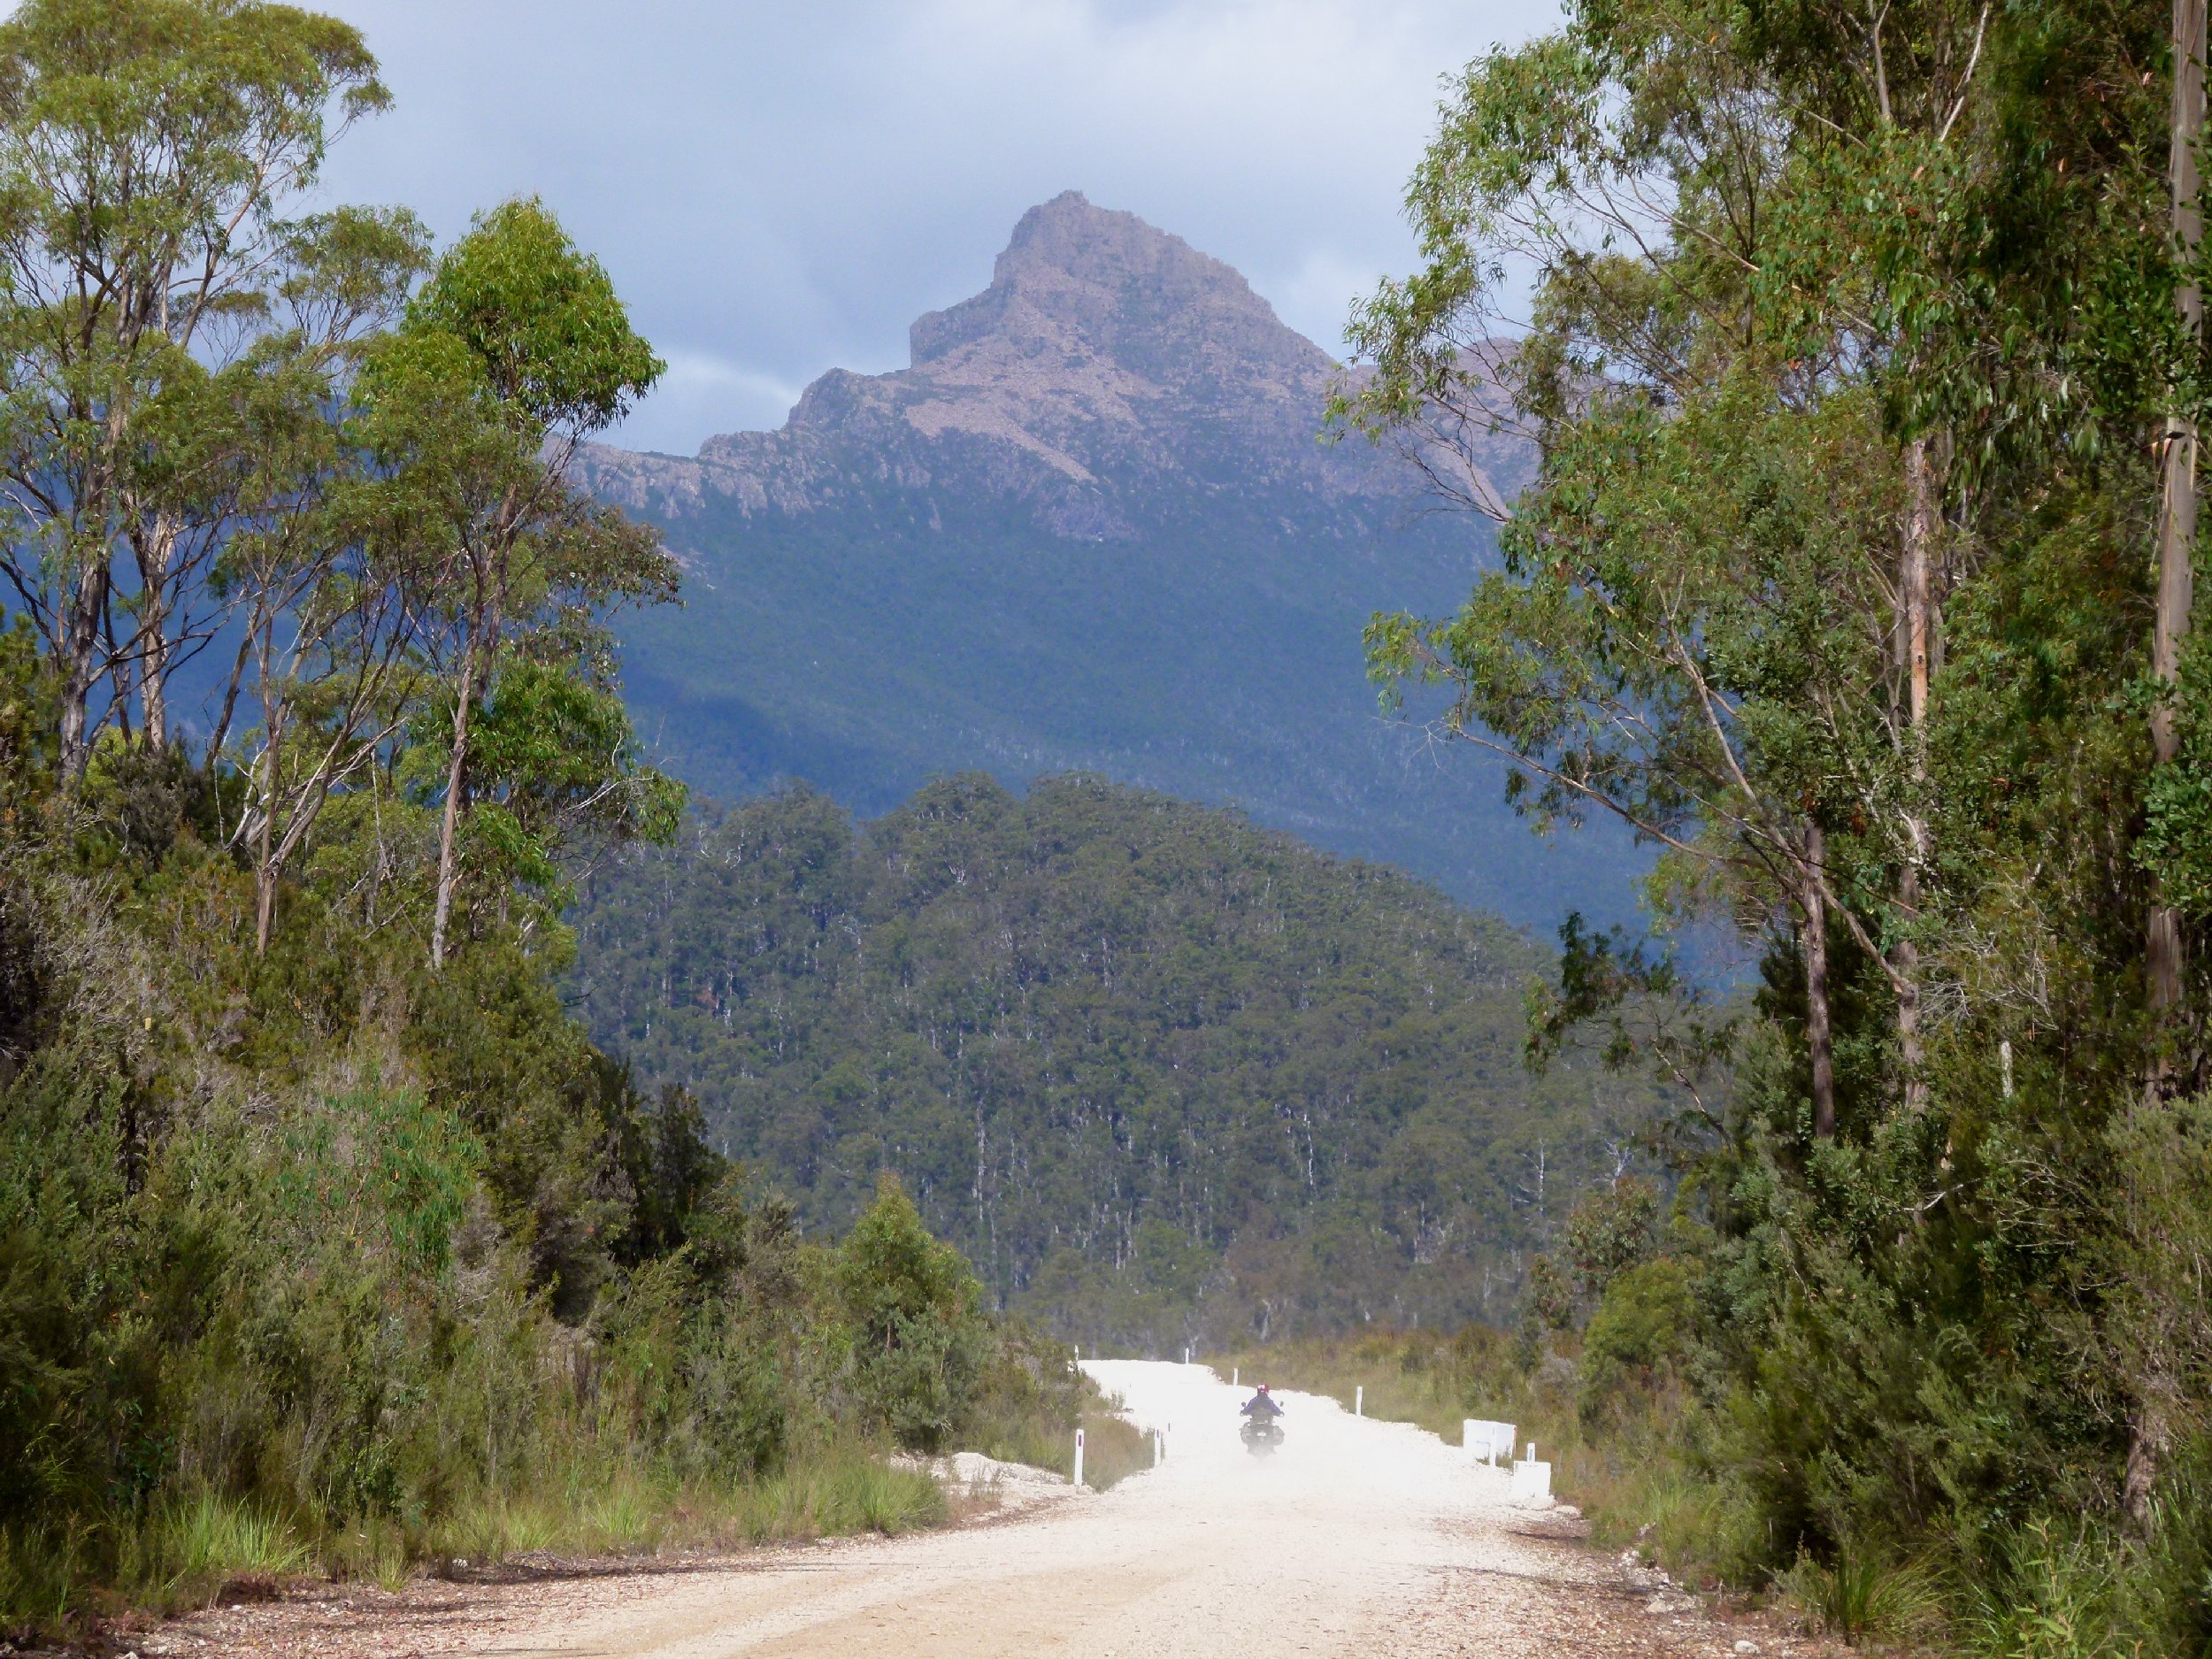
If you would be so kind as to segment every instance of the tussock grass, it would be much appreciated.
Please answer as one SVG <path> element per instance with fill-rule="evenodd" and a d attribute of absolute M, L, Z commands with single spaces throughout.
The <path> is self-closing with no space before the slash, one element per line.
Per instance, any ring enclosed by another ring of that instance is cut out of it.
<path fill-rule="evenodd" d="M 1799 1609 L 1805 1624 L 1857 1645 L 1870 1640 L 1915 1640 L 1933 1637 L 1942 1630 L 1946 1598 L 1940 1576 L 1919 1563 L 1886 1561 L 1870 1552 L 1846 1547 L 1825 1564 L 1803 1556 L 1777 1581 L 1777 1588 Z"/>
<path fill-rule="evenodd" d="M 27 1645 L 43 1631 L 67 1629 L 78 1623 L 88 1609 L 88 1590 L 81 1540 L 34 1529 L 0 1528 L 0 1637 Z"/>
<path fill-rule="evenodd" d="M 104 1541 L 84 1534 L 0 1527 L 0 1637 L 19 1641 L 81 1629 L 88 1619 L 127 1604 L 165 1615 L 204 1604 L 244 1582 L 270 1589 L 324 1567 L 325 1558 L 288 1518 L 257 1504 L 204 1491 L 159 1504 L 134 1520 L 125 1522 Z M 102 1586 L 88 1563 L 102 1555 L 117 1568 Z"/>
<path fill-rule="evenodd" d="M 1086 1436 L 1085 1486 L 1104 1492 L 1123 1479 L 1152 1465 L 1152 1448 L 1149 1436 L 1109 1406 L 1085 1410 L 1081 1418 Z"/>
<path fill-rule="evenodd" d="M 867 1532 L 895 1535 L 941 1523 L 947 1513 L 945 1495 L 936 1481 L 924 1471 L 892 1466 L 856 1454 L 789 1471 L 744 1488 L 729 1517 L 737 1539 L 754 1543 Z"/>
<path fill-rule="evenodd" d="M 2008 1540 L 1993 1573 L 1976 1580 L 1972 1609 L 1962 1629 L 1971 1652 L 1997 1659 L 2135 1659 L 2122 1633 L 2127 1583 L 2120 1548 L 2110 1538 L 2037 1520 Z"/>
<path fill-rule="evenodd" d="M 288 1579 L 314 1566 L 314 1552 L 286 1520 L 246 1502 L 204 1491 L 157 1510 L 137 1540 L 137 1578 L 145 1586 L 187 1598 L 211 1595 L 230 1579 Z"/>

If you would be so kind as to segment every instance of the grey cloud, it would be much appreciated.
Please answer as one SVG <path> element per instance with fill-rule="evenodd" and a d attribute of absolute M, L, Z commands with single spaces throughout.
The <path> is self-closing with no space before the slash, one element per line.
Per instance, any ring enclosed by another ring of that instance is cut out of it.
<path fill-rule="evenodd" d="M 517 192 L 540 193 L 610 267 L 641 326 L 676 365 L 667 385 L 625 427 L 623 442 L 687 453 L 713 432 L 779 424 L 792 391 L 833 365 L 874 373 L 904 364 L 908 322 L 979 288 L 1020 211 L 1069 187 L 1141 215 L 1240 268 L 1296 328 L 1333 346 L 1352 295 L 1411 258 L 1398 198 L 1432 123 L 1440 78 L 1496 42 L 1517 40 L 1550 24 L 1553 6 L 1494 0 L 837 0 L 804 5 L 679 0 L 321 0 L 364 29 L 385 65 L 397 107 L 344 139 L 325 175 L 334 198 L 407 201 L 449 236 L 476 210 Z"/>

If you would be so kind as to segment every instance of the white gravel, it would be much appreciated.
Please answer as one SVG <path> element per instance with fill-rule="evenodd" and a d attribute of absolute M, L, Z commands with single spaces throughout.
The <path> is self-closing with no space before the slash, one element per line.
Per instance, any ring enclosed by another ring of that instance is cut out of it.
<path fill-rule="evenodd" d="M 765 1655 L 811 1659 L 1002 1659 L 1060 1652 L 1089 1659 L 1271 1659 L 1279 1655 L 1335 1655 L 1363 1659 L 1536 1659 L 1536 1655 L 1735 1659 L 1747 1625 L 1717 1619 L 1690 1598 L 1655 1613 L 1655 1580 L 1562 1537 L 1560 1517 L 1512 1506 L 1505 1471 L 1466 1464 L 1458 1450 L 1411 1426 L 1353 1418 L 1326 1399 L 1285 1394 L 1286 1445 L 1264 1461 L 1241 1449 L 1235 1392 L 1200 1367 L 1107 1361 L 1086 1366 L 1141 1425 L 1167 1431 L 1167 1461 L 1102 1494 L 1034 1491 L 1041 1478 L 964 1463 L 944 1471 L 957 1481 L 1024 1486 L 1017 1514 L 975 1525 L 895 1539 L 852 1540 L 526 1585 L 424 1585 L 380 1601 L 364 1592 L 196 1616 L 153 1635 L 142 1650 L 187 1659 L 419 1659 L 464 1654 L 517 1659 L 721 1659 Z M 1751 1627 L 1774 1655 L 1814 1651 L 1770 1622 Z"/>
<path fill-rule="evenodd" d="M 763 1561 L 757 1569 L 668 1586 L 659 1596 L 531 1631 L 512 1630 L 481 1652 L 510 1658 L 592 1655 L 614 1659 L 723 1659 L 726 1655 L 965 1655 L 977 1659 L 1065 1651 L 1099 1659 L 1504 1651 L 1464 1644 L 1479 1633 L 1454 1617 L 1448 1630 L 1418 1628 L 1462 1574 L 1558 1578 L 1563 1553 L 1509 1534 L 1505 1472 L 1465 1465 L 1457 1450 L 1412 1427 L 1353 1418 L 1325 1399 L 1285 1394 L 1286 1446 L 1267 1460 L 1250 1456 L 1237 1440 L 1241 1397 L 1202 1367 L 1107 1361 L 1086 1366 L 1141 1425 L 1167 1431 L 1167 1461 L 1104 1494 L 1075 1496 L 1023 1523 L 896 1540 L 845 1543 Z M 1594 1579 L 1612 1570 L 1577 1553 Z"/>

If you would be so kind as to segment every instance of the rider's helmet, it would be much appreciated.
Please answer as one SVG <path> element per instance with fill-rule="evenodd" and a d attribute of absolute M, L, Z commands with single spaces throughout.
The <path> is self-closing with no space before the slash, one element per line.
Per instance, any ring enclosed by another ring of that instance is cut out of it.
<path fill-rule="evenodd" d="M 1257 1392 L 1263 1396 L 1269 1394 L 1269 1386 L 1263 1382 L 1258 1385 Z"/>

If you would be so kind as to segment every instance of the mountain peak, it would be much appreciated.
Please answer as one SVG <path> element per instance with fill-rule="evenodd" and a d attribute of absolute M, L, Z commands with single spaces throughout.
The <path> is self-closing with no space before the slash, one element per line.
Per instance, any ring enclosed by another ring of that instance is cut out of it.
<path fill-rule="evenodd" d="M 1317 348 L 1288 328 L 1238 272 L 1130 212 L 1096 207 L 1080 191 L 1070 190 L 1025 211 L 997 260 L 991 286 L 966 301 L 918 319 L 910 334 L 913 367 L 930 367 L 976 347 L 1012 347 L 1026 357 L 1105 357 L 1161 385 L 1220 373 L 1225 357 L 1260 362 L 1295 375 L 1325 372 L 1328 360 Z"/>
<path fill-rule="evenodd" d="M 1300 501 L 1357 513 L 1417 495 L 1418 477 L 1394 457 L 1365 446 L 1316 443 L 1335 365 L 1325 352 L 1286 325 L 1239 273 L 1130 212 L 1101 208 L 1072 189 L 1028 210 L 1015 227 L 985 290 L 912 325 L 912 366 L 873 376 L 832 369 L 809 387 L 780 431 L 733 433 L 707 440 L 695 463 L 593 454 L 590 476 L 609 499 L 677 515 L 727 497 L 747 514 L 810 516 L 864 495 L 894 515 L 925 507 L 935 524 L 942 511 L 980 503 L 1015 503 L 1050 536 L 1092 541 L 1133 538 L 1164 492 L 1187 489 L 1256 498 L 1294 489 Z M 1525 453 L 1499 456 L 1513 483 L 1526 473 Z"/>
<path fill-rule="evenodd" d="M 1244 278 L 1229 265 L 1196 251 L 1180 237 L 1154 227 L 1133 212 L 1096 207 L 1079 190 L 1069 190 L 1025 212 L 995 265 L 995 285 L 1050 274 L 1113 286 L 1137 280 L 1165 281 L 1198 290 L 1224 290 L 1248 296 L 1251 291 Z"/>

